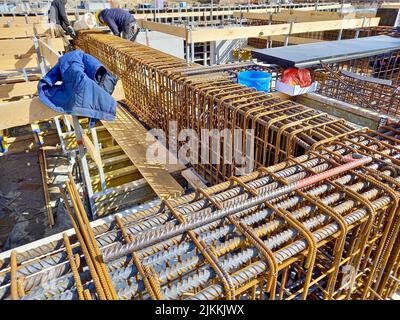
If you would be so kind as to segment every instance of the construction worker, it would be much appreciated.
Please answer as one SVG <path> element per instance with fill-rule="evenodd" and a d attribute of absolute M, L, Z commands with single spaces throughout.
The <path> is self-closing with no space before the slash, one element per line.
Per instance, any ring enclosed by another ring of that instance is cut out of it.
<path fill-rule="evenodd" d="M 139 30 L 136 24 L 134 16 L 127 11 L 119 8 L 112 8 L 110 9 L 106 9 L 96 12 L 96 18 L 97 22 L 101 25 L 107 25 L 111 30 L 113 34 L 117 36 L 121 36 L 126 39 L 134 42 L 139 31 Z"/>
<path fill-rule="evenodd" d="M 48 14 L 49 14 L 49 22 L 54 25 L 55 25 L 59 32 L 64 31 L 68 34 L 75 37 L 75 33 L 68 19 L 66 12 L 65 6 L 67 2 L 67 0 L 53 0 L 50 7 Z"/>

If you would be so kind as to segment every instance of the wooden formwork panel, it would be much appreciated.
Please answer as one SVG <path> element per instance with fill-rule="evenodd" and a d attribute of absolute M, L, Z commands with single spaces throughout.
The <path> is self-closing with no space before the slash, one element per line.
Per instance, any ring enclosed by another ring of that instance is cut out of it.
<path fill-rule="evenodd" d="M 104 121 L 102 122 L 107 129 L 141 174 L 146 180 L 157 195 L 162 199 L 166 199 L 183 194 L 183 189 L 167 170 L 167 169 L 164 165 L 155 163 L 150 163 L 146 156 L 147 149 L 150 144 L 146 142 L 147 131 L 139 122 L 120 106 L 117 109 L 116 119 L 112 121 Z M 170 169 L 181 170 L 185 167 L 181 165 L 177 165 Z"/>

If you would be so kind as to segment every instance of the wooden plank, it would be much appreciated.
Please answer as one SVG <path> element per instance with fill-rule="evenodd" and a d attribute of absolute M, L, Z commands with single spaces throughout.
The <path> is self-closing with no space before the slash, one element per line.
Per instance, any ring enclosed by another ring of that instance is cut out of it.
<path fill-rule="evenodd" d="M 31 24 L 36 23 L 48 22 L 48 16 L 46 15 L 42 15 L 44 16 L 28 16 L 26 17 L 26 21 Z"/>
<path fill-rule="evenodd" d="M 379 7 L 379 8 L 386 9 L 400 9 L 400 3 L 398 2 L 383 2 Z"/>
<path fill-rule="evenodd" d="M 281 12 L 272 14 L 272 21 L 303 22 L 312 21 L 319 20 L 317 21 L 334 20 L 339 20 L 343 18 L 337 13 L 335 12 L 305 11 L 302 11 L 282 10 Z M 246 12 L 242 13 L 238 12 L 234 12 L 234 17 L 238 18 L 242 17 L 246 19 L 265 20 L 267 21 L 270 20 L 270 14 L 268 13 Z"/>
<path fill-rule="evenodd" d="M 6 84 L 0 85 L 0 99 L 5 99 L 22 96 L 36 94 L 37 92 L 38 81 L 28 81 L 30 82 L 25 82 L 10 84 Z"/>
<path fill-rule="evenodd" d="M 20 38 L 26 38 L 33 37 L 34 35 L 34 31 L 32 27 L 18 27 L 14 28 L 2 27 L 0 29 L 0 37 L 1 39 Z"/>
<path fill-rule="evenodd" d="M 0 60 L 0 70 L 12 70 L 26 68 L 32 68 L 37 67 L 39 66 L 38 61 L 36 55 L 33 56 L 28 58 L 15 59 L 17 58 L 4 57 L 4 55 Z"/>
<path fill-rule="evenodd" d="M 11 40 L 0 40 L 0 55 L 12 55 L 21 54 L 19 55 L 30 54 L 35 53 L 35 49 L 34 47 L 33 40 L 32 39 L 15 39 Z"/>
<path fill-rule="evenodd" d="M 25 57 L 30 56 L 36 55 L 36 53 L 32 39 L 13 39 L 11 40 L 0 40 L 0 58 L 4 58 L 8 56 L 13 57 L 20 55 L 24 55 Z M 53 50 L 58 51 L 65 51 L 64 43 L 62 38 L 51 38 L 47 39 L 45 38 L 40 38 L 45 42 L 49 44 Z"/>
<path fill-rule="evenodd" d="M 3 16 L 5 17 L 0 17 L 0 24 L 4 24 L 11 23 L 13 27 L 15 24 L 19 24 L 23 25 L 38 23 L 47 22 L 48 20 L 47 16 L 14 16 L 16 17 L 10 16 L 9 17 Z"/>
<path fill-rule="evenodd" d="M 41 54 L 50 65 L 52 67 L 56 65 L 60 56 L 60 54 L 49 46 L 48 44 L 41 39 L 39 39 L 39 47 Z"/>
<path fill-rule="evenodd" d="M 197 29 L 193 30 L 192 35 L 193 42 L 198 43 L 196 42 L 216 41 L 234 39 L 239 39 L 253 37 L 261 37 L 279 35 L 285 35 L 289 33 L 290 29 L 290 24 L 277 24 L 275 25 L 252 26 L 218 29 Z M 380 18 L 366 18 L 364 23 L 364 19 L 355 19 L 341 20 L 308 22 L 294 23 L 292 27 L 291 34 L 334 30 L 347 29 L 354 29 L 364 27 L 378 26 Z"/>
<path fill-rule="evenodd" d="M 14 75 L 6 76 L 0 75 L 0 85 L 7 84 L 19 83 L 24 82 L 26 81 L 25 77 L 21 74 L 21 75 L 16 74 Z M 28 74 L 27 79 L 29 81 L 34 81 L 38 80 L 43 76 L 39 73 L 35 74 Z"/>
<path fill-rule="evenodd" d="M 31 27 L 43 24 L 41 23 L 24 23 L 8 22 L 10 23 L 1 24 L 0 22 L 0 27 L 5 28 L 18 28 Z M 45 22 L 42 23 L 45 24 Z"/>
<path fill-rule="evenodd" d="M 150 143 L 146 142 L 147 131 L 139 122 L 120 106 L 117 109 L 116 119 L 113 121 L 101 121 L 132 162 L 146 180 L 157 195 L 162 199 L 173 197 L 183 194 L 183 189 L 177 182 L 168 172 L 165 166 L 161 164 L 154 164 L 148 162 L 146 155 Z"/>
<path fill-rule="evenodd" d="M 0 28 L 0 38 L 2 39 L 19 38 L 27 38 L 35 36 L 35 34 L 33 26 L 28 25 L 27 27 L 4 27 Z M 36 29 L 39 35 L 44 35 L 47 29 L 40 25 L 36 25 Z"/>
<path fill-rule="evenodd" d="M 41 38 L 41 40 L 42 40 L 46 43 L 55 51 L 63 52 L 65 51 L 65 47 L 63 38 L 59 37 L 60 38 Z"/>
<path fill-rule="evenodd" d="M 31 99 L 22 100 L 14 102 L 0 103 L 0 130 L 30 124 L 37 121 L 42 121 L 47 119 L 52 118 L 60 114 L 40 102 L 39 98 L 33 98 Z"/>
<path fill-rule="evenodd" d="M 137 22 L 139 24 L 141 28 L 146 28 L 150 30 L 156 31 L 171 35 L 185 39 L 186 39 L 187 35 L 187 33 L 186 28 L 167 24 L 161 23 L 152 22 L 150 21 L 141 20 Z"/>
<path fill-rule="evenodd" d="M 102 168 L 103 166 L 102 160 L 99 151 L 98 151 L 93 143 L 86 133 L 83 133 L 83 141 L 87 151 L 94 162 L 96 163 L 97 167 Z"/>

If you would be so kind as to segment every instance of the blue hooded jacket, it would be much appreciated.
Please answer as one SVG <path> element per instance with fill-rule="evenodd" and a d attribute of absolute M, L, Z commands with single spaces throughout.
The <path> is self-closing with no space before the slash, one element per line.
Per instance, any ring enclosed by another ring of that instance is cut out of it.
<path fill-rule="evenodd" d="M 117 103 L 111 95 L 97 84 L 96 79 L 99 74 L 107 72 L 103 65 L 95 58 L 79 50 L 75 50 L 64 55 L 60 58 L 58 62 L 38 83 L 38 90 L 40 101 L 57 112 L 109 121 L 114 120 L 115 116 Z M 56 83 L 62 81 L 59 85 Z"/>

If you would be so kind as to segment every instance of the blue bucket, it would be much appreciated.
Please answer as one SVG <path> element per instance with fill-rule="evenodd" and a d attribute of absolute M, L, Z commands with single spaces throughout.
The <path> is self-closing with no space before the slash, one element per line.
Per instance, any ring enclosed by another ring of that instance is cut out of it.
<path fill-rule="evenodd" d="M 238 83 L 249 87 L 253 87 L 257 89 L 259 91 L 269 92 L 270 90 L 270 84 L 272 77 L 273 76 L 269 73 L 261 71 L 244 71 L 238 73 Z"/>

